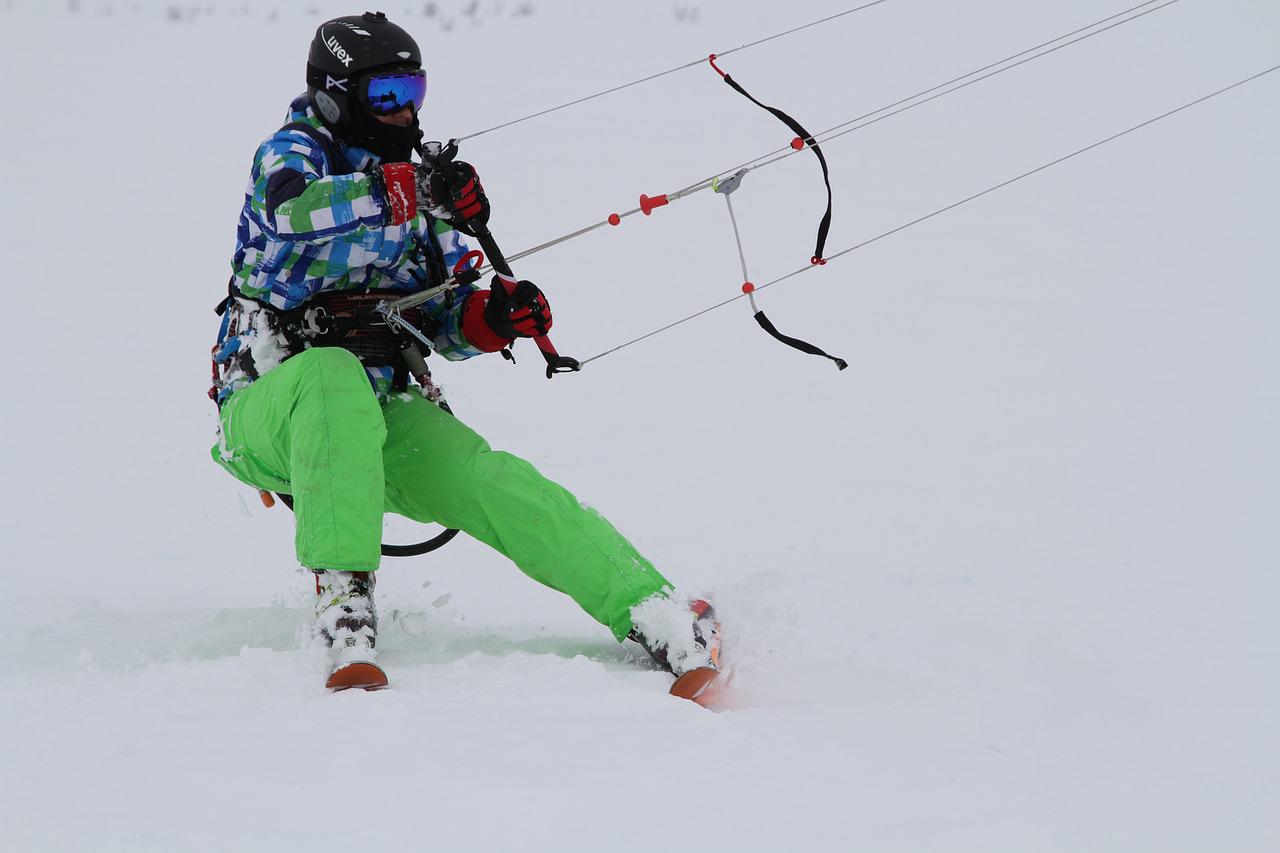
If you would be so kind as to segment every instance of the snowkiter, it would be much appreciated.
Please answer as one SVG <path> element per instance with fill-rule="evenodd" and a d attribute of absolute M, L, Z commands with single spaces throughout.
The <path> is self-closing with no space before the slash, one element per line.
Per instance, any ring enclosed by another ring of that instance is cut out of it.
<path fill-rule="evenodd" d="M 258 489 L 292 496 L 296 517 L 296 559 L 317 576 L 316 627 L 333 651 L 331 688 L 384 686 L 387 678 L 374 662 L 377 622 L 372 594 L 385 512 L 459 529 L 507 556 L 527 576 L 570 596 L 619 640 L 636 639 L 676 675 L 715 664 L 718 628 L 707 604 L 678 597 L 668 582 L 608 521 L 518 456 L 492 450 L 483 438 L 443 408 L 425 370 L 411 367 L 404 355 L 422 344 L 387 325 L 373 307 L 379 302 L 441 285 L 469 249 L 460 234 L 488 221 L 489 203 L 473 167 L 458 162 L 448 175 L 410 161 L 422 135 L 418 125 L 427 85 L 418 44 L 381 13 L 367 13 L 322 23 L 310 45 L 306 91 L 289 106 L 286 123 L 257 148 L 238 225 L 228 297 L 221 307 L 211 395 L 219 407 L 220 427 L 212 458 L 236 478 Z M 467 284 L 439 294 L 407 315 L 438 355 L 454 362 L 505 349 L 517 338 L 545 335 L 553 323 L 549 302 L 536 284 L 495 281 L 488 291 Z M 408 376 L 422 377 L 422 388 L 409 393 Z"/>

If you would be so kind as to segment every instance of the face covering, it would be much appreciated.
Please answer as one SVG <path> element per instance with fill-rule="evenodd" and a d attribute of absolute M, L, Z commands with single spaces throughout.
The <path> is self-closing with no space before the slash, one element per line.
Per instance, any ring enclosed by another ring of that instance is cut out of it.
<path fill-rule="evenodd" d="M 351 141 L 379 157 L 383 162 L 408 162 L 422 136 L 422 132 L 419 128 L 417 111 L 413 111 L 413 121 L 410 125 L 402 127 L 380 121 L 363 109 L 353 110 L 352 122 Z"/>

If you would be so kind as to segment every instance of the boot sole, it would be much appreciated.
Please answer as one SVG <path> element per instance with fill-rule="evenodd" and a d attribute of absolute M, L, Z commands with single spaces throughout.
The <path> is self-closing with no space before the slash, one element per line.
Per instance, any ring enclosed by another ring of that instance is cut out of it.
<path fill-rule="evenodd" d="M 334 692 L 354 688 L 358 688 L 366 690 L 379 690 L 387 687 L 389 682 L 385 672 L 375 664 L 367 662 L 355 662 L 341 667 L 333 671 L 326 682 L 326 688 Z"/>
<path fill-rule="evenodd" d="M 670 695 L 697 702 L 702 698 L 710 686 L 716 681 L 720 674 L 718 670 L 708 667 L 699 667 L 686 672 L 677 678 L 669 691 Z"/>

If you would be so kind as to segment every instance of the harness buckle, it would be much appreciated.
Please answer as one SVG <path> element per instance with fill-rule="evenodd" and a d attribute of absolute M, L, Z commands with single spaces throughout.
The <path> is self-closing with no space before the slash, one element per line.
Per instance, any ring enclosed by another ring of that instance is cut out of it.
<path fill-rule="evenodd" d="M 332 316 L 323 306 L 315 306 L 308 308 L 304 313 L 301 331 L 307 338 L 313 338 L 329 334 L 332 330 L 330 323 Z"/>

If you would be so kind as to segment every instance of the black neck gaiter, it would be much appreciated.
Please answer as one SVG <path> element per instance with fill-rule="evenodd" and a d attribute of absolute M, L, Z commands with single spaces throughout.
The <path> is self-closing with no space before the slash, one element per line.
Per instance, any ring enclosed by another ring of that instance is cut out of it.
<path fill-rule="evenodd" d="M 418 125 L 417 115 L 415 112 L 413 123 L 403 127 L 381 122 L 363 109 L 353 110 L 351 138 L 354 143 L 368 150 L 385 162 L 408 162 L 423 134 Z"/>

